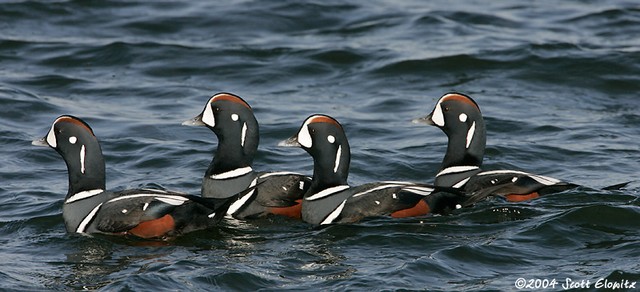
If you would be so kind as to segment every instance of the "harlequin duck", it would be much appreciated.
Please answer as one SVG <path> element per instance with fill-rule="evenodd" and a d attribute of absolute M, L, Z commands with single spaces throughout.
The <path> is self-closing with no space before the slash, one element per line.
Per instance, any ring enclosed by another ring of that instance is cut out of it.
<path fill-rule="evenodd" d="M 255 189 L 240 197 L 230 207 L 227 213 L 238 219 L 245 219 L 262 217 L 272 214 L 300 218 L 300 203 L 303 195 L 310 185 L 311 178 L 300 174 L 289 172 L 264 172 L 258 173 L 253 170 L 252 165 L 259 143 L 259 125 L 249 104 L 239 96 L 229 93 L 218 93 L 211 97 L 206 104 L 201 114 L 190 120 L 184 122 L 183 125 L 198 126 L 206 126 L 215 133 L 218 139 L 218 145 L 212 161 L 204 176 L 202 186 L 202 196 L 213 198 L 228 198 L 250 187 Z"/>
<path fill-rule="evenodd" d="M 143 189 L 135 189 L 116 192 L 107 191 L 105 185 L 105 164 L 100 145 L 90 126 L 81 119 L 68 115 L 63 115 L 56 119 L 45 137 L 31 143 L 38 146 L 49 146 L 57 151 L 66 162 L 69 178 L 69 188 L 63 206 L 63 217 L 68 232 L 85 233 L 100 233 L 116 235 L 130 235 L 142 238 L 155 238 L 166 239 L 192 231 L 213 227 L 223 218 L 229 203 L 223 200 L 209 199 L 161 190 Z"/>
<path fill-rule="evenodd" d="M 444 186 L 462 189 L 469 193 L 473 193 L 473 199 L 466 203 L 473 203 L 491 194 L 502 196 L 509 201 L 522 201 L 536 198 L 542 195 L 562 191 L 576 187 L 577 185 L 561 181 L 550 177 L 513 170 L 503 170 L 483 171 L 481 167 L 486 143 L 486 133 L 484 121 L 478 104 L 469 96 L 455 92 L 442 95 L 431 113 L 425 117 L 413 120 L 417 123 L 425 123 L 436 126 L 442 130 L 448 137 L 448 147 L 440 170 L 435 179 L 435 186 Z"/>
<path fill-rule="evenodd" d="M 314 167 L 311 186 L 304 196 L 302 203 L 302 219 L 309 223 L 317 225 L 336 223 L 349 223 L 356 222 L 366 217 L 388 215 L 392 217 L 410 217 L 442 212 L 446 209 L 453 209 L 466 197 L 458 193 L 438 197 L 438 202 L 429 200 L 437 190 L 431 185 L 392 181 L 370 183 L 353 187 L 349 186 L 347 182 L 350 160 L 350 147 L 343 128 L 339 122 L 330 116 L 316 114 L 307 118 L 302 125 L 297 134 L 279 144 L 283 146 L 294 146 L 301 147 L 313 157 Z"/>

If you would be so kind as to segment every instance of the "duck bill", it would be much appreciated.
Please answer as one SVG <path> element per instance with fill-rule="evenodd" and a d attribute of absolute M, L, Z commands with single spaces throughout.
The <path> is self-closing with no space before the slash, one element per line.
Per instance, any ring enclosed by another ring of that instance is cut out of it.
<path fill-rule="evenodd" d="M 420 124 L 435 125 L 435 124 L 432 119 L 432 114 L 430 114 L 424 117 L 418 118 L 412 120 L 413 123 Z"/>
<path fill-rule="evenodd" d="M 280 147 L 301 147 L 301 145 L 298 141 L 297 139 L 297 135 L 295 135 L 285 140 L 279 142 L 278 145 Z"/>
<path fill-rule="evenodd" d="M 199 115 L 191 119 L 185 121 L 180 125 L 189 126 L 206 126 L 202 119 L 202 114 Z"/>
<path fill-rule="evenodd" d="M 31 144 L 35 146 L 48 147 L 49 147 L 49 145 L 46 140 L 46 137 L 42 137 L 44 138 L 37 139 L 32 141 Z"/>

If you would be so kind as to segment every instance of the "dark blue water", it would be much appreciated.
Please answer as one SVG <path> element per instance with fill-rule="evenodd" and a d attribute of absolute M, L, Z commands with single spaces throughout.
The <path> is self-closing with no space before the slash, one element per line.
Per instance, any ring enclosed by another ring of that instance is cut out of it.
<path fill-rule="evenodd" d="M 0 238 L 0 286 L 6 290 L 301 290 L 485 290 L 515 290 L 516 279 L 559 281 L 554 290 L 561 290 L 567 279 L 594 287 L 599 278 L 618 283 L 640 281 L 640 165 L 640 5 L 632 1 L 263 1 L 10 1 L 0 4 Z M 60 211 L 67 188 L 66 166 L 54 150 L 31 147 L 30 140 L 42 137 L 59 114 L 71 114 L 87 119 L 100 139 L 107 163 L 108 188 L 115 189 L 151 186 L 196 193 L 217 141 L 208 129 L 184 127 L 179 123 L 198 114 L 209 96 L 223 90 L 243 96 L 254 108 L 261 127 L 261 147 L 254 169 L 311 172 L 312 160 L 301 149 L 277 148 L 277 142 L 293 134 L 308 114 L 327 113 L 344 123 L 352 150 L 351 184 L 382 180 L 432 181 L 445 151 L 446 137 L 437 128 L 411 124 L 412 119 L 427 114 L 441 95 L 452 90 L 468 93 L 480 104 L 488 125 L 486 169 L 514 168 L 557 177 L 586 187 L 517 204 L 491 200 L 449 216 L 403 219 L 375 218 L 361 223 L 317 229 L 298 221 L 276 218 L 247 222 L 226 220 L 220 228 L 195 233 L 159 245 L 107 237 L 66 234 Z M 635 181 L 622 191 L 599 191 L 594 189 L 625 181 Z"/>

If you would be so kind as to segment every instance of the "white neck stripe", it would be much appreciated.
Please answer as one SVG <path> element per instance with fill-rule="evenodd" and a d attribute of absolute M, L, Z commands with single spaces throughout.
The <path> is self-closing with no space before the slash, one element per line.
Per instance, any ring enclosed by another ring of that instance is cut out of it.
<path fill-rule="evenodd" d="M 244 147 L 245 143 L 247 128 L 247 126 L 246 121 L 243 125 L 241 132 L 241 146 Z"/>
<path fill-rule="evenodd" d="M 466 146 L 467 150 L 469 148 L 473 138 L 475 131 L 475 120 L 472 124 L 472 125 L 468 131 L 466 139 Z"/>
<path fill-rule="evenodd" d="M 334 167 L 334 173 L 337 173 L 337 171 L 339 167 L 342 153 L 341 146 L 340 144 L 337 150 L 335 162 Z"/>
<path fill-rule="evenodd" d="M 336 186 L 325 189 L 321 191 L 306 198 L 304 199 L 308 201 L 309 201 L 318 199 L 329 196 L 335 193 L 348 189 L 350 187 L 347 185 L 338 185 L 340 186 Z"/>
<path fill-rule="evenodd" d="M 65 202 L 66 204 L 70 203 L 100 194 L 105 190 L 102 189 L 92 189 L 94 190 L 90 190 L 79 192 L 69 197 Z"/>
<path fill-rule="evenodd" d="M 451 166 L 453 167 L 449 167 L 443 170 L 436 175 L 436 177 L 447 174 L 456 173 L 460 173 L 468 171 L 480 169 L 479 168 L 478 166 Z"/>
<path fill-rule="evenodd" d="M 212 179 L 225 179 L 238 177 L 244 175 L 253 171 L 253 169 L 249 166 L 241 168 L 240 168 L 219 174 L 214 174 L 209 177 Z"/>

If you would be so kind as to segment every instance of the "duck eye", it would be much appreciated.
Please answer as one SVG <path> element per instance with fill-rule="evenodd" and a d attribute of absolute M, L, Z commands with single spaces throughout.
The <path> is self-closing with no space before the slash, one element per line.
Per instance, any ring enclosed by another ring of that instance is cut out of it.
<path fill-rule="evenodd" d="M 444 107 L 444 111 L 446 112 L 450 111 L 450 108 L 448 107 Z"/>

